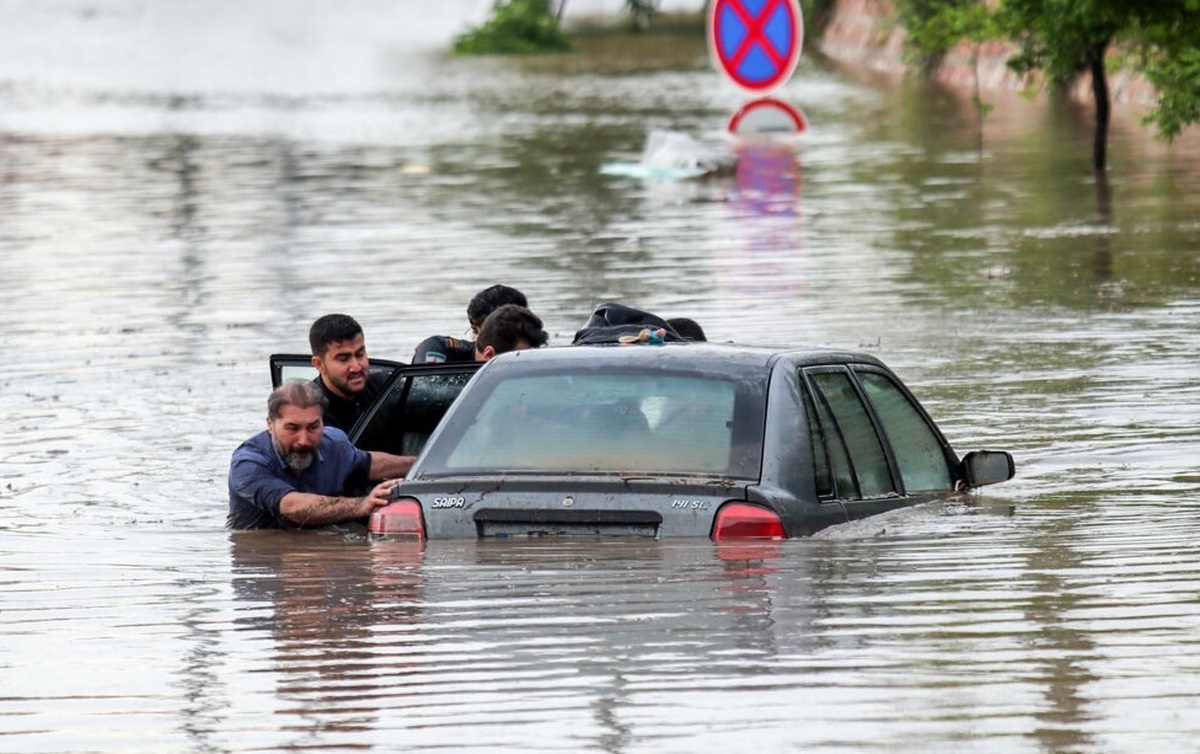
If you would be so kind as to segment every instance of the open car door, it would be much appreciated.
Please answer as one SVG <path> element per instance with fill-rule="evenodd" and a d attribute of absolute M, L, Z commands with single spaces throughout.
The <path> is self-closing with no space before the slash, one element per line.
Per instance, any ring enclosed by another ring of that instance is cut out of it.
<path fill-rule="evenodd" d="M 481 364 L 477 362 L 411 365 L 372 357 L 370 361 L 372 372 L 383 374 L 387 380 L 373 404 L 365 410 L 360 418 L 347 434 L 356 445 L 365 450 L 375 450 L 401 455 L 417 455 L 451 404 Z M 311 356 L 303 354 L 274 354 L 270 356 L 271 387 L 276 388 L 288 379 L 315 379 L 317 373 L 311 362 Z"/>
<path fill-rule="evenodd" d="M 395 369 L 373 404 L 366 410 L 348 434 L 354 444 L 365 450 L 375 450 L 400 455 L 418 455 L 449 408 L 483 362 L 460 362 L 436 364 L 402 365 Z"/>

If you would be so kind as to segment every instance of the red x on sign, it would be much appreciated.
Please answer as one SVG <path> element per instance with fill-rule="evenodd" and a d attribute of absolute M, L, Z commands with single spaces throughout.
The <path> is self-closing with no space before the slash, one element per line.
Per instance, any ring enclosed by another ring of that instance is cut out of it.
<path fill-rule="evenodd" d="M 708 22 L 708 34 L 710 50 L 721 68 L 736 84 L 756 93 L 765 93 L 783 84 L 792 74 L 799 58 L 803 35 L 802 15 L 797 0 L 715 0 L 711 5 Z"/>

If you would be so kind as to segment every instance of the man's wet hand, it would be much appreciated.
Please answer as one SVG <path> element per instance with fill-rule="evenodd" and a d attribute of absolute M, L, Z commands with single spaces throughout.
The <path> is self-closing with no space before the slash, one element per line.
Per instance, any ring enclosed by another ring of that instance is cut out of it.
<path fill-rule="evenodd" d="M 364 499 L 364 503 L 368 503 L 370 511 L 374 509 L 387 504 L 390 500 L 391 493 L 396 484 L 396 480 L 385 480 L 374 487 L 371 491 Z"/>

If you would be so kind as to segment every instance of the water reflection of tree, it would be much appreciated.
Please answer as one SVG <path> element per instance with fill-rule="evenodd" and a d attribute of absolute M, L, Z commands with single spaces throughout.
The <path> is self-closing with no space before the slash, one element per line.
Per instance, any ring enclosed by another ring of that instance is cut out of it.
<path fill-rule="evenodd" d="M 1081 751 L 1095 749 L 1096 743 L 1084 727 L 1090 716 L 1083 688 L 1099 680 L 1085 665 L 1096 649 L 1095 643 L 1087 633 L 1071 627 L 1067 616 L 1079 606 L 1080 594 L 1066 585 L 1059 574 L 1084 571 L 1086 566 L 1080 553 L 1063 544 L 1071 539 L 1067 530 L 1074 526 L 1075 518 L 1068 518 L 1038 532 L 1028 549 L 1028 571 L 1032 576 L 1036 593 L 1031 596 L 1025 611 L 1026 617 L 1039 628 L 1039 656 L 1045 657 L 1042 679 L 1047 709 L 1036 716 L 1043 724 L 1034 733 L 1046 751 Z"/>
<path fill-rule="evenodd" d="M 402 682 L 413 666 L 402 659 L 412 654 L 388 646 L 404 642 L 405 634 L 396 627 L 417 623 L 422 611 L 420 604 L 422 550 L 418 544 L 391 542 L 365 544 L 349 541 L 344 533 L 282 532 L 239 532 L 232 536 L 233 584 L 236 599 L 248 603 L 265 603 L 270 612 L 251 611 L 235 623 L 240 631 L 267 630 L 275 644 L 272 659 L 279 697 L 291 704 L 283 713 L 297 720 L 281 724 L 281 729 L 328 733 L 352 733 L 370 730 L 376 725 L 378 708 L 369 701 Z"/>

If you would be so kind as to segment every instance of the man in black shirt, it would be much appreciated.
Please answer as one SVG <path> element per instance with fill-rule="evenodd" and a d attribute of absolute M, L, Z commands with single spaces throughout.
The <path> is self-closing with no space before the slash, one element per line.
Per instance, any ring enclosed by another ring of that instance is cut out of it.
<path fill-rule="evenodd" d="M 445 336 L 431 336 L 420 343 L 416 349 L 412 363 L 417 364 L 425 363 L 468 362 L 476 360 L 476 347 L 473 341 Z M 523 307 L 528 307 L 526 296 L 518 290 L 504 285 L 496 284 L 480 291 L 472 298 L 467 307 L 468 320 L 473 334 L 477 335 L 483 323 L 492 312 L 505 304 L 513 304 Z"/>
<path fill-rule="evenodd" d="M 322 390 L 328 400 L 328 406 L 324 413 L 324 424 L 348 432 L 365 409 L 377 396 L 385 380 L 382 375 L 372 375 L 366 351 L 362 327 L 351 317 L 344 314 L 328 314 L 317 319 L 310 328 L 309 339 L 312 352 L 312 363 L 319 373 L 314 381 Z"/>

